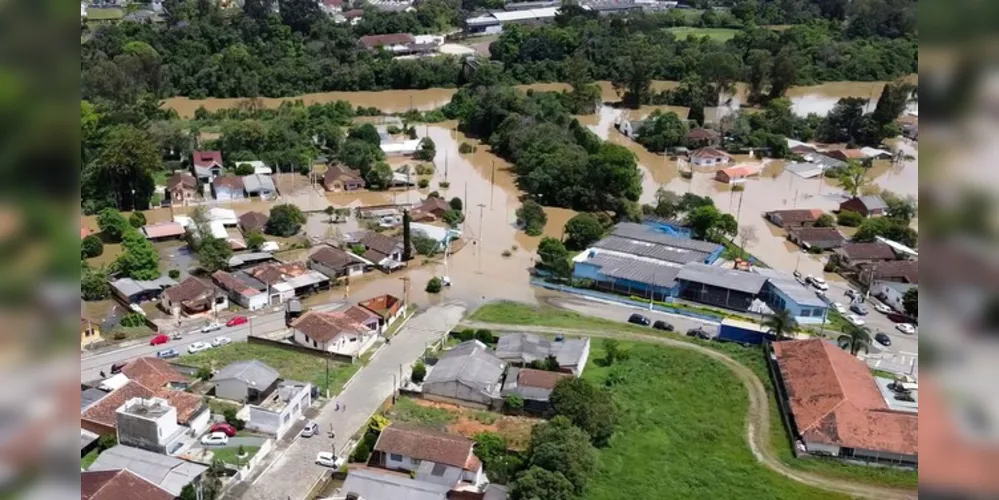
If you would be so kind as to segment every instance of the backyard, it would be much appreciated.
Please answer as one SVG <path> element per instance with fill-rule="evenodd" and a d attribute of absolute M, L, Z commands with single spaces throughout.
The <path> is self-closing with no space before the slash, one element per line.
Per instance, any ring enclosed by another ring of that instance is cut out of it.
<path fill-rule="evenodd" d="M 422 424 L 443 431 L 453 432 L 471 438 L 480 432 L 489 431 L 498 433 L 505 438 L 510 449 L 516 451 L 523 451 L 529 442 L 531 429 L 538 419 L 515 416 L 507 416 L 494 412 L 470 409 L 448 404 L 403 397 L 393 406 L 384 411 L 384 416 L 391 421 Z"/>
<path fill-rule="evenodd" d="M 212 370 L 218 370 L 233 362 L 249 360 L 258 360 L 277 370 L 283 379 L 309 382 L 317 386 L 323 393 L 326 389 L 326 360 L 318 356 L 314 356 L 287 349 L 245 342 L 234 342 L 222 347 L 210 349 L 183 357 L 179 363 Z M 360 367 L 361 362 L 352 365 L 329 361 L 329 387 L 333 393 L 339 392 L 343 385 Z"/>
<path fill-rule="evenodd" d="M 225 463 L 229 464 L 238 465 L 245 463 L 255 455 L 259 450 L 259 446 L 244 446 L 243 450 L 246 456 L 242 458 L 238 458 L 237 454 L 240 448 L 236 447 L 230 447 L 215 449 L 213 449 L 214 456 L 213 459 L 221 460 Z"/>

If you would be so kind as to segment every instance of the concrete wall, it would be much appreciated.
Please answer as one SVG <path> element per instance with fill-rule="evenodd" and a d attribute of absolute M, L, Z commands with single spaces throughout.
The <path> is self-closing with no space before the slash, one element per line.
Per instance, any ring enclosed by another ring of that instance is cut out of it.
<path fill-rule="evenodd" d="M 809 453 L 818 455 L 839 456 L 840 450 L 840 446 L 805 441 L 805 446 Z"/>
<path fill-rule="evenodd" d="M 215 395 L 220 398 L 235 401 L 245 401 L 248 395 L 246 382 L 236 379 L 228 379 L 216 382 L 215 383 Z"/>
<path fill-rule="evenodd" d="M 177 439 L 182 431 L 181 427 L 177 422 L 177 416 L 176 409 L 168 406 L 168 410 L 159 415 L 137 415 L 130 412 L 116 411 L 117 433 L 119 443 L 137 447 L 160 453 L 164 452 L 171 443 Z"/>
<path fill-rule="evenodd" d="M 448 381 L 429 384 L 425 383 L 422 390 L 426 394 L 441 396 L 454 399 L 459 401 L 477 403 L 488 407 L 492 402 L 492 398 L 468 386 L 457 381 Z"/>
<path fill-rule="evenodd" d="M 188 421 L 187 426 L 193 430 L 196 434 L 200 434 L 207 429 L 210 423 L 211 412 L 210 408 L 206 405 L 201 412 L 194 416 Z"/>
<path fill-rule="evenodd" d="M 580 365 L 574 368 L 573 372 L 577 377 L 581 376 L 586 365 L 590 352 L 591 344 L 590 340 L 586 337 L 586 341 L 580 361 Z"/>
<path fill-rule="evenodd" d="M 311 405 L 311 385 L 306 385 L 289 399 L 284 407 L 279 412 L 268 410 L 252 404 L 249 408 L 249 420 L 246 426 L 257 431 L 275 435 L 279 440 L 286 433 L 303 414 L 304 410 Z"/>

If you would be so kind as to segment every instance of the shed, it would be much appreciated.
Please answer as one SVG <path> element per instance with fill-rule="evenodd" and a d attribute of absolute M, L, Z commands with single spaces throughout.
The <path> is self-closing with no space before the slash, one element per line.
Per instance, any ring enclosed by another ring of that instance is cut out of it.
<path fill-rule="evenodd" d="M 841 211 L 847 210 L 856 212 L 866 217 L 876 216 L 880 216 L 885 214 L 887 210 L 887 205 L 881 197 L 877 196 L 862 196 L 860 197 L 854 197 L 841 203 L 839 207 Z"/>

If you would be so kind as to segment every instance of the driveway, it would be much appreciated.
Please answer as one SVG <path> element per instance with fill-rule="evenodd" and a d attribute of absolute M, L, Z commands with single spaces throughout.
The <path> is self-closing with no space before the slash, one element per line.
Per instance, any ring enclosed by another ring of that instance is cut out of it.
<path fill-rule="evenodd" d="M 412 317 L 409 321 L 348 384 L 347 388 L 326 405 L 314 419 L 319 425 L 320 433 L 310 438 L 297 438 L 281 456 L 276 457 L 266 470 L 262 471 L 242 493 L 234 493 L 228 497 L 258 500 L 291 499 L 303 499 L 316 483 L 330 469 L 314 464 L 318 452 L 332 450 L 339 455 L 346 454 L 344 448 L 350 438 L 365 425 L 370 417 L 393 392 L 395 382 L 400 374 L 407 374 L 412 363 L 422 354 L 426 347 L 458 324 L 466 309 L 463 303 L 448 303 L 428 308 L 425 312 Z M 347 410 L 335 411 L 336 401 L 346 405 Z M 328 434 L 332 427 L 337 437 L 331 440 Z"/>

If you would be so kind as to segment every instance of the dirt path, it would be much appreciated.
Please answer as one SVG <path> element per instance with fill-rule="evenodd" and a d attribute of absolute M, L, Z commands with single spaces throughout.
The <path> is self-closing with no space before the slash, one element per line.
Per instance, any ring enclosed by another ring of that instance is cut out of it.
<path fill-rule="evenodd" d="M 856 497 L 884 499 L 913 499 L 918 497 L 918 492 L 863 484 L 818 475 L 797 470 L 790 468 L 773 455 L 768 445 L 770 420 L 768 396 L 764 384 L 752 370 L 724 354 L 697 344 L 673 339 L 622 331 L 609 332 L 533 326 L 509 325 L 477 322 L 465 320 L 459 327 L 503 331 L 530 332 L 540 334 L 562 334 L 592 337 L 604 337 L 662 344 L 674 347 L 693 350 L 712 358 L 724 364 L 742 381 L 748 392 L 749 398 L 749 409 L 747 417 L 747 440 L 754 456 L 767 467 L 793 480 L 815 487 Z"/>

